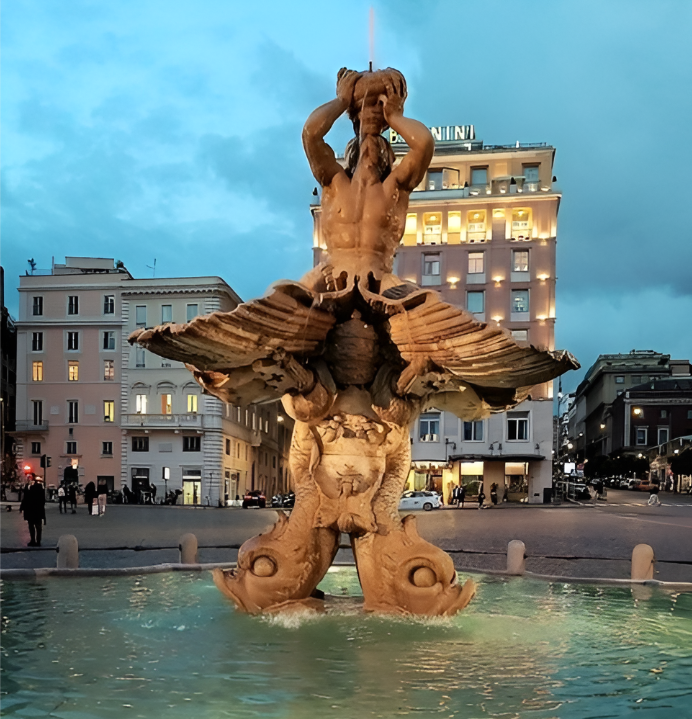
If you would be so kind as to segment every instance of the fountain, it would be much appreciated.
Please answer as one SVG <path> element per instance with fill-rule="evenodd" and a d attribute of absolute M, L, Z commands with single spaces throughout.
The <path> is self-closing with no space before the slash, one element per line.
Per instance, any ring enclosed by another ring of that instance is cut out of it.
<path fill-rule="evenodd" d="M 438 294 L 392 275 L 393 257 L 403 234 L 409 196 L 425 176 L 435 144 L 426 126 L 402 114 L 407 93 L 404 75 L 392 69 L 359 73 L 344 68 L 338 73 L 336 98 L 316 109 L 307 120 L 302 139 L 313 174 L 322 187 L 322 230 L 327 248 L 326 259 L 298 282 L 280 281 L 264 297 L 240 305 L 230 313 L 215 312 L 182 325 L 165 325 L 133 333 L 128 340 L 164 357 L 184 362 L 205 391 L 231 404 L 281 400 L 287 413 L 296 421 L 289 458 L 297 502 L 290 516 L 281 515 L 271 532 L 250 539 L 241 547 L 236 570 L 214 570 L 215 584 L 241 610 L 252 614 L 323 608 L 323 595 L 317 588 L 335 557 L 342 532 L 350 535 L 366 612 L 437 616 L 454 614 L 467 605 L 476 591 L 472 579 L 460 587 L 451 557 L 418 536 L 415 517 L 399 518 L 398 504 L 410 466 L 409 425 L 421 411 L 434 405 L 471 422 L 508 409 L 527 398 L 532 387 L 580 366 L 570 354 L 517 346 L 506 331 L 475 320 L 471 314 L 442 301 Z M 353 122 L 355 137 L 348 143 L 343 166 L 323 138 L 345 111 Z M 394 165 L 394 154 L 382 132 L 391 126 L 411 148 L 401 162 Z"/>

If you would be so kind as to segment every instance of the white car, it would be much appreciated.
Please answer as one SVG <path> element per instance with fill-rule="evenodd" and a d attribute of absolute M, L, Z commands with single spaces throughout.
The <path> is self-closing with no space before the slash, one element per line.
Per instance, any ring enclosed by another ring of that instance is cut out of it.
<path fill-rule="evenodd" d="M 441 498 L 436 492 L 428 491 L 409 491 L 404 493 L 400 501 L 398 509 L 401 511 L 414 510 L 418 510 L 422 509 L 428 511 L 441 507 Z"/>

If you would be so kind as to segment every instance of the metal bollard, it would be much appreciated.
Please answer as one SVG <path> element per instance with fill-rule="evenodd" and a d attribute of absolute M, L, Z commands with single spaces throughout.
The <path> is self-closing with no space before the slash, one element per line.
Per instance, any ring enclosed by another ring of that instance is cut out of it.
<path fill-rule="evenodd" d="M 198 564 L 198 544 L 196 536 L 191 533 L 186 533 L 180 539 L 179 547 L 180 555 L 180 564 Z"/>
<path fill-rule="evenodd" d="M 650 545 L 646 544 L 639 544 L 634 547 L 632 554 L 631 567 L 631 579 L 634 581 L 640 581 L 653 579 L 655 558 L 654 551 Z"/>
<path fill-rule="evenodd" d="M 515 575 L 523 575 L 525 572 L 525 544 L 519 540 L 513 540 L 508 543 L 507 554 L 507 573 Z"/>
<path fill-rule="evenodd" d="M 73 535 L 66 534 L 59 537 L 57 548 L 57 569 L 75 569 L 79 567 L 79 551 L 77 538 Z"/>

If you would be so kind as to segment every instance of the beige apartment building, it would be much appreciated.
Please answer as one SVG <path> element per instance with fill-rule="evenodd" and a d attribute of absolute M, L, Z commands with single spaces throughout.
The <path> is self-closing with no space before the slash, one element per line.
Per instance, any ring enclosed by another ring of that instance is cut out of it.
<path fill-rule="evenodd" d="M 427 176 L 411 195 L 404 235 L 395 258 L 394 272 L 403 279 L 437 290 L 446 301 L 470 311 L 478 320 L 506 328 L 518 342 L 554 350 L 555 298 L 555 256 L 558 212 L 561 196 L 552 173 L 556 149 L 545 144 L 486 145 L 475 138 L 473 126 L 431 127 L 437 145 Z M 491 485 L 497 482 L 499 499 L 537 503 L 550 500 L 552 485 L 552 382 L 536 387 L 528 400 L 511 411 L 479 422 L 463 422 L 452 414 L 431 409 L 416 421 L 412 434 L 413 465 L 409 481 L 409 488 L 436 488 L 448 502 L 454 485 L 463 482 L 473 494 L 481 481 L 489 498 Z M 320 232 L 320 205 L 313 205 L 315 262 L 319 262 L 323 248 Z M 402 139 L 390 130 L 390 141 L 398 159 L 408 150 Z"/>
<path fill-rule="evenodd" d="M 108 259 L 67 257 L 65 264 L 21 279 L 18 336 L 17 431 L 19 465 L 46 476 L 47 486 L 68 479 L 82 484 L 104 480 L 110 491 L 128 488 L 138 497 L 149 498 L 155 489 L 159 500 L 169 490 L 182 490 L 182 503 L 223 506 L 252 488 L 269 492 L 286 491 L 289 480 L 286 459 L 287 421 L 276 404 L 261 407 L 229 405 L 204 394 L 182 363 L 166 360 L 126 342 L 133 330 L 169 322 L 182 323 L 216 310 L 231 311 L 241 300 L 220 277 L 134 279 L 123 265 Z M 40 469 L 41 455 L 51 456 L 51 468 Z"/>

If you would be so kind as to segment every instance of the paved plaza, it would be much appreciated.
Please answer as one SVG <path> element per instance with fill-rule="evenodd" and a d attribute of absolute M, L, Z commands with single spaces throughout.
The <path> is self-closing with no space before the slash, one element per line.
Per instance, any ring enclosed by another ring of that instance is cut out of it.
<path fill-rule="evenodd" d="M 648 494 L 610 489 L 607 502 L 545 506 L 504 505 L 478 511 L 476 504 L 467 502 L 463 510 L 453 508 L 417 513 L 420 535 L 451 553 L 458 568 L 504 569 L 507 542 L 518 538 L 526 543 L 528 571 L 564 576 L 628 578 L 632 548 L 640 542 L 652 545 L 658 561 L 656 578 L 669 581 L 692 581 L 692 497 L 662 493 L 662 507 L 647 507 Z M 12 512 L 1 512 L 2 568 L 31 568 L 56 566 L 55 543 L 62 534 L 75 534 L 80 546 L 80 567 L 132 567 L 179 561 L 178 545 L 181 535 L 190 532 L 198 537 L 200 563 L 236 561 L 238 545 L 251 536 L 268 530 L 277 518 L 275 510 L 116 505 L 108 506 L 104 517 L 87 516 L 86 506 L 79 505 L 77 515 L 59 513 L 57 504 L 47 504 L 47 519 L 41 548 L 27 549 L 28 529 L 15 504 Z M 351 561 L 350 550 L 341 550 L 336 561 Z"/>

